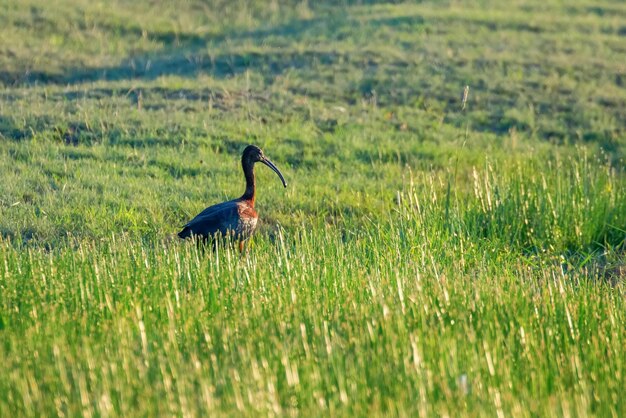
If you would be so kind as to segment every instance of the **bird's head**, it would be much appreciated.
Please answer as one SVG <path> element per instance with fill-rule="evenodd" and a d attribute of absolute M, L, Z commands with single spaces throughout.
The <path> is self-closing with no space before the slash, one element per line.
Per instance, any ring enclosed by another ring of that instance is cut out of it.
<path fill-rule="evenodd" d="M 262 163 L 270 168 L 278 175 L 282 182 L 284 187 L 288 187 L 283 176 L 279 169 L 265 156 L 262 150 L 258 147 L 254 145 L 248 145 L 243 152 L 242 159 L 242 163 L 244 166 L 253 164 L 257 162 L 261 162 Z"/>

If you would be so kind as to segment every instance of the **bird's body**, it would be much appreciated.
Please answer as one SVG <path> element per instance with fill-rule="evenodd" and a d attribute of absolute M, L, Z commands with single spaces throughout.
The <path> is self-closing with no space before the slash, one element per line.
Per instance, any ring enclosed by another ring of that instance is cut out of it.
<path fill-rule="evenodd" d="M 185 238 L 197 235 L 205 238 L 219 234 L 223 236 L 234 236 L 240 240 L 244 240 L 250 237 L 256 228 L 258 215 L 254 208 L 253 201 L 244 200 L 239 198 L 211 206 L 204 210 L 184 226 L 183 230 L 178 234 L 180 238 Z"/>
<path fill-rule="evenodd" d="M 233 237 L 241 243 L 249 238 L 255 230 L 257 225 L 258 215 L 254 207 L 256 194 L 254 170 L 254 163 L 260 162 L 268 166 L 278 174 L 285 187 L 286 183 L 280 172 L 258 147 L 250 145 L 244 151 L 242 157 L 242 166 L 246 180 L 246 190 L 240 198 L 217 204 L 205 209 L 185 225 L 182 231 L 178 234 L 181 239 L 195 236 L 205 239 L 212 238 L 219 235 Z"/>

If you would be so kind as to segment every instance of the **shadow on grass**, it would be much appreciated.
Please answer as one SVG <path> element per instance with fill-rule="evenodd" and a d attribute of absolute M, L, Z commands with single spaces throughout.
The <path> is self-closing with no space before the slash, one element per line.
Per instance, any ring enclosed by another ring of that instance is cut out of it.
<path fill-rule="evenodd" d="M 27 139 L 31 136 L 30 133 L 21 128 L 16 124 L 14 120 L 5 116 L 0 115 L 0 139 L 4 140 L 9 139 L 16 141 Z"/>
<path fill-rule="evenodd" d="M 221 34 L 200 35 L 193 33 L 168 31 L 147 33 L 140 26 L 113 26 L 103 22 L 98 25 L 119 37 L 134 39 L 146 37 L 163 45 L 161 52 L 129 56 L 118 65 L 98 67 L 67 67 L 59 71 L 13 71 L 0 69 L 0 82 L 9 85 L 27 84 L 74 85 L 95 81 L 150 80 L 163 76 L 174 75 L 193 78 L 202 73 L 218 78 L 225 78 L 251 70 L 262 73 L 267 78 L 273 78 L 290 69 L 312 68 L 318 66 L 330 66 L 347 62 L 354 62 L 354 54 L 341 53 L 332 51 L 324 52 L 308 50 L 293 52 L 285 51 L 212 54 L 211 50 L 227 51 L 232 42 L 251 40 L 261 40 L 278 37 L 290 42 L 299 41 L 315 41 L 322 33 L 330 41 L 334 38 L 340 39 L 354 26 L 364 24 L 371 28 L 409 26 L 417 29 L 424 24 L 424 19 L 417 15 L 353 20 L 350 8 L 356 5 L 384 3 L 389 1 L 347 1 L 336 4 L 332 2 L 322 2 L 312 7 L 326 10 L 318 17 L 294 20 L 281 25 L 262 29 L 233 31 Z M 367 54 L 359 54 L 361 60 L 368 61 Z M 102 90 L 89 93 L 95 95 L 108 93 Z M 373 65 L 373 62 L 356 62 L 360 65 Z M 398 62 L 403 68 L 407 63 Z M 81 98 L 77 95 L 68 99 Z"/>
<path fill-rule="evenodd" d="M 148 34 L 150 39 L 162 43 L 164 47 L 160 53 L 135 56 L 130 56 L 119 65 L 104 67 L 69 67 L 60 72 L 32 71 L 14 72 L 0 69 L 0 81 L 8 85 L 29 83 L 71 85 L 102 80 L 113 81 L 136 79 L 152 79 L 166 75 L 177 75 L 187 77 L 193 77 L 202 71 L 218 78 L 227 77 L 244 72 L 248 69 L 260 69 L 267 70 L 269 76 L 274 76 L 290 68 L 301 68 L 316 62 L 323 64 L 332 64 L 337 60 L 338 54 L 307 51 L 300 53 L 277 53 L 223 54 L 213 55 L 209 52 L 212 47 L 223 48 L 227 42 L 280 36 L 292 39 L 297 38 L 312 27 L 323 24 L 325 29 L 332 31 L 347 24 L 345 17 L 335 17 L 331 19 L 318 18 L 298 20 L 273 28 L 214 35 L 200 35 L 189 33 L 162 32 Z M 140 27 L 116 27 L 108 28 L 114 34 L 136 38 L 146 35 Z"/>
<path fill-rule="evenodd" d="M 261 72 L 268 78 L 273 78 L 289 69 L 299 69 L 321 65 L 333 65 L 350 58 L 346 55 L 333 52 L 306 51 L 301 53 L 286 52 L 264 53 L 257 53 L 253 52 L 244 54 L 238 53 L 213 56 L 207 53 L 200 53 L 195 50 L 187 53 L 173 52 L 169 54 L 154 56 L 135 57 L 118 66 L 95 68 L 75 68 L 66 70 L 64 74 L 33 72 L 22 75 L 11 74 L 0 72 L 0 80 L 15 80 L 10 84 L 21 83 L 29 83 L 71 85 L 99 81 L 114 81 L 140 79 L 145 80 L 152 80 L 162 76 L 173 75 L 192 78 L 204 73 L 217 78 L 224 78 L 243 73 L 249 69 Z M 75 97 L 68 96 L 68 99 L 79 98 Z"/>

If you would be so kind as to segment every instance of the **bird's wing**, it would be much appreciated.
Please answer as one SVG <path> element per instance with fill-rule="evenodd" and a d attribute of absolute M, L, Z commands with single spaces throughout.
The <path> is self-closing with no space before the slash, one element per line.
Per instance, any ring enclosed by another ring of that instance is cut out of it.
<path fill-rule="evenodd" d="M 227 209 L 235 206 L 235 200 L 232 200 L 228 201 L 213 205 L 206 208 L 193 219 L 203 216 L 212 214 L 219 213 L 225 209 Z"/>
<path fill-rule="evenodd" d="M 194 234 L 200 234 L 202 235 L 213 234 L 219 231 L 223 234 L 226 234 L 228 230 L 235 230 L 237 226 L 239 216 L 237 206 L 235 201 L 228 201 L 208 207 L 184 226 L 192 230 Z"/>

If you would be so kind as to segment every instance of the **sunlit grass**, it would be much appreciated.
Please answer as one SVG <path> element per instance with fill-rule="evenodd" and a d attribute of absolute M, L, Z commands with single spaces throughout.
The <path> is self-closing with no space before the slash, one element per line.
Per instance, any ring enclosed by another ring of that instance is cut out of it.
<path fill-rule="evenodd" d="M 0 416 L 494 416 L 624 416 L 626 377 L 626 197 L 623 52 L 626 8 L 610 1 L 432 2 L 401 4 L 378 2 L 227 1 L 166 3 L 10 0 L 0 15 L 0 327 Z M 227 244 L 212 251 L 174 238 L 181 225 L 208 205 L 239 196 L 244 191 L 239 154 L 248 143 L 260 145 L 286 176 L 289 187 L 285 190 L 267 168 L 257 168 L 260 229 L 243 256 Z"/>
<path fill-rule="evenodd" d="M 77 239 L 48 250 L 2 242 L 2 268 L 3 408 L 28 416 L 47 410 L 65 414 L 211 414 L 230 411 L 251 414 L 327 411 L 344 414 L 447 414 L 477 411 L 497 415 L 623 414 L 620 391 L 624 384 L 624 345 L 626 336 L 623 277 L 612 277 L 618 287 L 610 287 L 609 269 L 596 268 L 593 275 L 573 258 L 536 256 L 528 251 L 582 249 L 580 239 L 609 248 L 611 233 L 611 213 L 623 213 L 626 196 L 607 186 L 618 180 L 609 172 L 598 168 L 590 178 L 593 188 L 577 180 L 587 160 L 564 164 L 537 175 L 526 163 L 502 178 L 485 176 L 473 194 L 457 200 L 449 211 L 438 185 L 403 191 L 401 205 L 388 220 L 345 230 L 329 227 L 319 230 L 278 230 L 273 238 L 258 236 L 247 254 L 241 255 L 228 246 L 214 252 L 176 241 L 142 241 L 130 236 L 112 236 L 101 242 Z M 543 217 L 528 208 L 558 200 L 561 192 L 571 198 Z M 521 192 L 531 204 L 526 208 L 496 200 Z M 569 238 L 558 234 L 563 222 L 571 222 L 576 232 Z M 546 189 L 542 176 L 560 185 L 561 189 Z M 576 194 L 586 192 L 585 205 L 577 205 Z M 527 227 L 538 229 L 534 234 L 514 233 Z M 544 248 L 536 248 L 542 233 Z"/>

